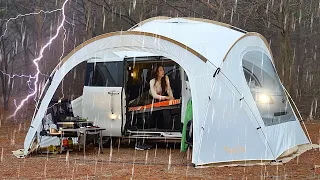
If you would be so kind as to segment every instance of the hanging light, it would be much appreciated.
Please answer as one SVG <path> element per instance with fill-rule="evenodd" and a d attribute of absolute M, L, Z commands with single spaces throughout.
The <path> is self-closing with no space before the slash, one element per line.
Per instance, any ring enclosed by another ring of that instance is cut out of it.
<path fill-rule="evenodd" d="M 117 115 L 113 113 L 112 112 L 109 116 L 111 120 L 112 119 L 113 120 L 117 118 Z"/>

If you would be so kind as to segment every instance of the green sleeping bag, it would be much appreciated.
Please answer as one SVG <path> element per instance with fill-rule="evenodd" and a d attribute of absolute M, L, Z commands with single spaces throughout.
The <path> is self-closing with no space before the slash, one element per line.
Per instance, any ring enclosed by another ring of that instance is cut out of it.
<path fill-rule="evenodd" d="M 188 144 L 186 143 L 187 129 L 187 125 L 189 121 L 193 119 L 192 105 L 192 101 L 191 98 L 190 98 L 187 104 L 187 106 L 185 118 L 184 120 L 182 133 L 181 146 L 180 150 L 181 152 L 185 152 L 187 150 Z"/>

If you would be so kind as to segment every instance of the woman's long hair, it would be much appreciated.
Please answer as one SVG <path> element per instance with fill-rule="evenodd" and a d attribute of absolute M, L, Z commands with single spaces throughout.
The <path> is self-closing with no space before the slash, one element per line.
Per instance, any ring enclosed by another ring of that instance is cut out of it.
<path fill-rule="evenodd" d="M 160 83 L 161 81 L 161 86 L 162 90 L 161 95 L 164 95 L 166 91 L 167 87 L 166 78 L 165 80 L 166 75 L 163 75 L 165 76 L 161 78 Z M 160 67 L 164 68 L 162 67 L 164 66 L 160 65 L 159 66 L 158 65 L 154 74 L 155 81 L 157 82 L 159 80 L 158 77 L 159 79 L 158 73 L 159 75 L 159 69 Z"/>

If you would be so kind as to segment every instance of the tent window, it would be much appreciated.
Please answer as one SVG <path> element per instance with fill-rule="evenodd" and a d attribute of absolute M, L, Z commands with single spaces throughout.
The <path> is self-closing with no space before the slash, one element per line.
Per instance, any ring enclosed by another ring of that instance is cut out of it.
<path fill-rule="evenodd" d="M 244 76 L 259 110 L 261 116 L 266 126 L 269 126 L 295 120 L 290 104 L 285 94 L 278 76 L 275 70 L 270 58 L 264 53 L 259 51 L 250 51 L 245 54 L 242 61 Z"/>
<path fill-rule="evenodd" d="M 87 64 L 87 68 L 85 84 L 87 86 L 109 87 L 122 87 L 123 85 L 123 62 L 99 62 L 95 63 L 89 63 Z"/>

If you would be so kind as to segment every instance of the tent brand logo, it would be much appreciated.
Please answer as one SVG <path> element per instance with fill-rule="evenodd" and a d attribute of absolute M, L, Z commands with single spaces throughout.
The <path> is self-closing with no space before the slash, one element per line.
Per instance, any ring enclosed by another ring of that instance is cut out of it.
<path fill-rule="evenodd" d="M 224 151 L 230 154 L 241 153 L 243 153 L 247 150 L 242 146 L 237 146 L 233 148 L 232 148 L 225 146 L 224 147 Z"/>

